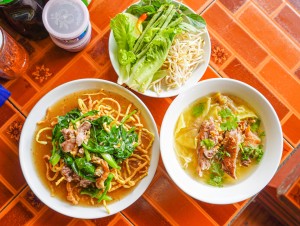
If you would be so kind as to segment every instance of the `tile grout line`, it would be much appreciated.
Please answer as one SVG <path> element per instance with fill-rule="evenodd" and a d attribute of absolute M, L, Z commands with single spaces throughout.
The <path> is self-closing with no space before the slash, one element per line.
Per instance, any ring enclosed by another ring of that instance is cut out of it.
<path fill-rule="evenodd" d="M 292 75 L 293 79 L 295 77 L 293 71 L 296 69 L 294 68 L 298 69 L 298 65 L 300 65 L 300 62 L 299 62 L 294 66 L 291 68 L 290 68 L 283 63 L 278 57 L 277 55 L 273 54 L 273 53 L 266 45 L 265 47 L 261 40 L 254 37 L 256 36 L 249 30 L 248 31 L 247 25 L 246 27 L 243 23 L 239 18 L 237 21 L 239 22 L 240 27 L 244 29 L 251 38 L 256 41 L 256 43 L 260 45 L 264 50 L 268 50 L 265 52 L 270 53 L 272 53 L 271 56 L 269 53 L 268 56 L 266 57 L 270 56 L 271 58 L 272 59 L 282 67 L 284 71 L 286 71 L 288 74 Z M 253 69 L 260 67 L 261 62 L 256 68 Z M 297 83 L 298 82 L 300 85 L 300 82 L 295 79 Z"/>
<path fill-rule="evenodd" d="M 300 59 L 299 61 L 292 70 L 293 71 L 294 71 L 293 75 L 296 76 L 295 73 L 299 68 L 300 70 Z"/>
<path fill-rule="evenodd" d="M 296 142 L 295 144 L 293 144 L 287 139 L 287 138 L 283 136 L 283 138 L 294 150 L 297 146 Z M 286 157 L 288 157 L 287 155 Z M 284 133 L 283 132 L 283 134 L 284 134 Z"/>
<path fill-rule="evenodd" d="M 268 15 L 269 18 L 273 20 L 281 11 L 286 5 L 285 1 L 284 3 L 283 1 L 274 11 L 269 14 Z"/>
<path fill-rule="evenodd" d="M 300 49 L 300 44 L 296 39 L 295 37 L 294 37 L 288 32 L 283 28 L 283 26 L 276 21 L 276 16 L 278 16 L 281 11 L 286 7 L 287 7 L 293 11 L 298 17 L 300 17 L 299 13 L 296 12 L 290 7 L 286 4 L 284 4 L 284 3 L 277 8 L 269 17 L 269 18 L 273 23 L 288 39 L 289 40 L 296 45 L 297 49 Z"/>
<path fill-rule="evenodd" d="M 207 6 L 202 9 L 203 10 L 199 12 L 200 15 L 204 13 L 207 9 L 211 7 L 211 5 L 212 5 L 217 1 L 215 0 L 211 1 L 208 5 L 207 3 Z M 201 7 L 200 6 L 200 8 L 201 8 Z"/>
<path fill-rule="evenodd" d="M 261 74 L 262 73 L 256 73 L 256 75 L 264 86 L 270 91 L 274 94 L 274 96 L 278 98 L 285 106 L 289 108 L 289 112 L 290 111 L 292 110 L 293 114 L 297 116 L 298 118 L 300 115 L 300 111 L 299 113 L 295 107 L 294 109 L 294 106 L 290 104 L 290 102 L 281 94 L 279 90 L 278 90 L 265 79 Z M 294 79 L 293 75 L 292 77 L 296 82 L 299 82 Z"/>
<path fill-rule="evenodd" d="M 7 207 L 11 205 L 13 202 L 17 202 L 17 197 L 18 199 L 19 195 L 29 186 L 26 184 L 22 186 L 25 186 L 18 191 L 13 196 L 9 202 L 7 202 L 5 206 L 2 206 L 2 208 L 0 212 L 0 222 L 2 218 L 1 216 L 3 212 L 11 210 L 15 205 L 10 207 L 9 210 Z M 2 215 L 4 216 L 7 214 Z"/>
<path fill-rule="evenodd" d="M 295 146 L 291 146 L 293 147 L 293 150 L 287 155 L 286 156 L 283 161 L 282 161 L 278 167 L 276 172 L 278 172 L 285 164 L 295 153 L 297 149 L 298 150 L 300 147 L 300 143 L 299 145 L 294 147 Z"/>
<path fill-rule="evenodd" d="M 156 203 L 155 202 L 151 197 L 145 194 L 143 195 L 147 202 L 168 222 L 172 225 L 174 226 L 175 225 L 179 226 L 179 225 L 173 217 L 159 205 Z"/>
<path fill-rule="evenodd" d="M 244 11 L 248 8 L 252 1 L 246 1 L 245 3 L 241 5 L 241 6 L 236 12 L 232 12 L 224 6 L 224 9 L 227 9 L 227 13 L 228 11 L 229 13 L 232 17 L 236 18 L 240 17 L 240 15 L 244 13 Z"/>
<path fill-rule="evenodd" d="M 236 58 L 240 61 L 244 63 L 247 67 L 247 69 L 251 68 L 251 71 L 255 69 L 255 68 L 259 66 L 254 67 L 250 65 L 247 61 L 248 60 L 244 60 L 244 59 L 240 54 L 236 52 L 234 48 L 230 47 L 232 46 L 228 44 L 227 41 L 226 41 L 212 28 L 211 27 L 210 32 L 213 33 L 216 38 L 224 47 L 228 49 L 231 54 L 235 56 L 235 58 Z M 257 44 L 262 48 L 258 42 Z"/>
<path fill-rule="evenodd" d="M 294 7 L 291 3 L 285 0 L 284 1 L 284 3 L 290 7 L 297 15 L 298 13 L 299 15 L 300 11 Z"/>
<path fill-rule="evenodd" d="M 235 58 L 235 56 L 233 54 L 219 67 L 219 71 L 223 71 Z"/>
<path fill-rule="evenodd" d="M 56 80 L 55 78 L 54 80 L 49 82 L 46 87 L 48 89 L 49 87 L 51 91 L 51 85 L 52 85 L 61 78 L 61 77 L 66 70 L 62 70 L 58 72 L 55 76 Z M 43 93 L 41 97 L 38 91 L 36 94 L 35 94 L 33 99 L 39 98 L 38 99 L 37 101 L 45 95 L 47 94 L 46 90 L 43 90 Z M 30 101 L 28 102 L 22 106 L 22 110 L 25 111 L 27 111 L 30 106 L 32 105 Z M 107 67 L 109 66 L 106 65 L 103 70 L 103 71 L 107 70 Z M 83 53 L 82 56 L 86 59 L 85 53 Z M 71 66 L 75 63 L 73 62 L 72 61 Z M 91 65 L 94 67 L 95 69 L 95 65 Z M 96 68 L 97 70 L 95 71 L 99 71 L 98 72 L 100 71 Z M 59 79 L 58 77 L 59 75 Z M 30 113 L 30 110 L 29 111 Z"/>
<path fill-rule="evenodd" d="M 280 15 L 279 14 L 287 5 L 286 3 L 282 2 L 282 4 L 277 7 L 272 13 L 268 14 L 267 14 L 264 12 L 263 12 L 278 29 L 284 33 L 284 34 L 288 39 L 289 40 L 294 44 L 295 44 L 298 49 L 300 49 L 300 43 L 298 43 L 296 39 L 290 34 L 285 30 L 283 28 L 276 20 L 276 16 Z M 299 16 L 299 14 L 290 7 L 289 7 L 295 14 Z M 261 8 L 258 5 L 254 4 L 257 8 Z"/>
<path fill-rule="evenodd" d="M 134 226 L 135 225 L 123 212 L 123 210 L 119 212 L 124 218 Z"/>
<path fill-rule="evenodd" d="M 205 211 L 201 206 L 197 204 L 195 200 L 185 193 L 179 188 L 178 187 L 169 176 L 165 170 L 161 169 L 161 166 L 160 168 L 160 174 L 164 176 L 167 181 L 168 179 L 168 181 L 172 187 L 186 198 L 196 209 L 204 215 L 208 215 L 205 217 L 210 221 L 216 225 L 218 225 L 217 223 L 208 212 Z M 156 210 L 164 212 L 169 218 L 168 218 L 177 223 L 176 220 L 161 207 L 155 201 L 152 197 L 146 194 L 144 194 L 144 196 Z"/>
<path fill-rule="evenodd" d="M 44 84 L 36 93 L 36 94 L 32 97 L 35 101 L 37 97 L 38 98 L 37 101 L 45 95 L 46 95 L 47 92 L 45 91 L 48 89 L 52 90 L 54 88 L 51 88 L 54 83 L 60 79 L 63 74 L 64 73 L 74 64 L 75 64 L 78 59 L 84 55 L 84 52 L 81 56 L 80 54 L 72 58 L 73 59 L 69 61 L 67 65 L 68 65 L 67 67 L 65 66 L 60 70 L 52 77 L 54 79 L 50 79 L 47 83 L 47 85 Z M 31 105 L 31 103 L 30 101 L 25 104 L 24 105 L 22 108 L 24 110 Z M 42 90 L 43 92 L 42 96 L 39 95 L 41 95 L 40 93 Z M 25 116 L 23 113 L 22 114 Z"/>
<path fill-rule="evenodd" d="M 281 122 L 282 124 L 286 123 L 289 118 L 294 114 L 292 111 L 290 111 L 282 118 Z"/>
<path fill-rule="evenodd" d="M 216 2 L 217 5 L 242 29 L 260 48 L 268 54 L 269 52 L 273 53 L 273 51 L 270 51 L 268 47 L 263 44 L 260 40 L 256 38 L 254 34 L 252 34 L 252 32 L 248 30 L 247 26 L 246 26 L 240 21 L 239 17 L 235 17 L 235 15 L 230 12 L 226 7 L 219 3 L 219 4 Z M 261 9 L 252 4 L 260 13 L 265 17 L 267 17 L 267 20 L 270 21 L 273 26 L 282 34 L 290 41 L 291 45 L 297 49 L 299 51 L 300 51 L 300 47 L 296 44 L 286 35 L 284 31 L 282 31 L 272 19 L 265 15 L 264 14 Z M 273 58 L 274 57 L 278 58 L 278 63 L 286 69 L 290 70 L 288 66 L 284 66 L 286 65 L 277 57 L 278 56 L 273 54 Z M 246 3 L 246 6 L 244 7 L 248 6 L 248 8 L 251 4 L 252 3 Z M 239 15 L 240 16 L 243 14 Z"/>
<path fill-rule="evenodd" d="M 224 78 L 210 63 L 209 66 L 212 70 L 212 71 L 222 78 Z"/>
<path fill-rule="evenodd" d="M 264 58 L 266 59 L 263 59 L 259 65 L 255 68 L 254 68 L 253 72 L 258 75 L 259 73 L 267 64 L 268 63 L 273 59 L 271 55 L 266 55 L 268 56 Z"/>
<path fill-rule="evenodd" d="M 38 211 L 36 215 L 31 220 L 27 222 L 27 225 L 34 225 L 35 222 L 39 220 L 42 215 L 49 209 L 51 208 L 49 207 L 44 204 L 44 206 L 40 209 L 42 210 Z"/>
<path fill-rule="evenodd" d="M 1 182 L 13 195 L 14 197 L 17 193 L 18 195 L 18 190 L 15 189 L 1 174 L 0 176 L 0 180 Z M 1 211 L 5 208 L 1 207 L 0 209 L 2 209 L 0 212 L 3 212 Z"/>
<path fill-rule="evenodd" d="M 4 138 L 3 141 L 7 146 L 11 148 L 11 152 L 15 153 L 15 154 L 19 159 L 19 142 L 18 145 L 13 143 L 13 142 L 8 139 L 4 139 L 7 138 L 4 134 L 4 130 L 1 130 L 2 134 L 0 134 L 0 137 Z M 20 117 L 20 115 L 14 115 L 2 126 L 9 125 L 7 126 L 11 125 L 12 121 L 13 123 L 17 117 Z"/>
<path fill-rule="evenodd" d="M 25 114 L 20 110 L 18 106 L 14 105 L 16 104 L 12 102 L 14 101 L 11 100 L 11 98 L 9 98 L 8 101 L 22 116 L 26 119 L 27 118 Z"/>
<path fill-rule="evenodd" d="M 300 46 L 298 42 L 294 40 L 294 38 L 284 30 L 281 27 L 275 20 L 275 16 L 279 14 L 286 4 L 283 2 L 272 12 L 270 14 L 265 10 L 255 1 L 247 1 L 245 4 L 240 7 L 244 9 L 242 10 L 239 9 L 236 14 L 233 14 L 233 17 L 237 18 L 237 19 L 243 14 L 245 9 L 249 8 L 249 6 L 253 5 L 262 15 L 272 22 L 273 25 L 284 34 L 285 34 L 287 39 L 294 45 L 295 45 L 298 50 L 300 50 Z M 297 14 L 296 11 L 295 13 Z"/>

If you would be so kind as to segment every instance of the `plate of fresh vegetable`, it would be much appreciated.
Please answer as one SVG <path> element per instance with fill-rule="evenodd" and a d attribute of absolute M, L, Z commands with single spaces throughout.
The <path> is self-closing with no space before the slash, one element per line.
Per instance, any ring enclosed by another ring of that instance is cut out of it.
<path fill-rule="evenodd" d="M 126 86 L 135 91 L 147 96 L 156 97 L 168 97 L 175 96 L 196 84 L 202 77 L 208 66 L 211 50 L 210 38 L 206 26 L 205 20 L 199 15 L 195 13 L 192 9 L 180 2 L 169 0 L 143 0 L 132 5 L 123 12 L 116 15 L 110 22 L 111 31 L 109 39 L 109 54 L 111 62 L 118 76 L 118 84 Z"/>

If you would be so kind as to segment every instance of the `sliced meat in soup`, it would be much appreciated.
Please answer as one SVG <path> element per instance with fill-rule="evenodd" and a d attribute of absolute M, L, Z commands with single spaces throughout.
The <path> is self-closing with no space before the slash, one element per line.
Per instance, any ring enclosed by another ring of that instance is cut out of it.
<path fill-rule="evenodd" d="M 236 179 L 236 164 L 238 156 L 239 150 L 239 145 L 241 141 L 241 136 L 240 132 L 236 129 L 234 130 L 228 131 L 225 133 L 224 144 L 224 150 L 230 155 L 225 155 L 222 162 L 223 168 L 224 171 L 233 178 Z"/>

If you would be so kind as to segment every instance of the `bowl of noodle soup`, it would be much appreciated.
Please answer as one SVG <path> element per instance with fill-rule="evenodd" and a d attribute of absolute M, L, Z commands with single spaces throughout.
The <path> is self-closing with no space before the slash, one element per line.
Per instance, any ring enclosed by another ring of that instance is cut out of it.
<path fill-rule="evenodd" d="M 123 87 L 111 82 L 99 79 L 80 79 L 60 85 L 45 95 L 33 108 L 25 121 L 21 135 L 19 147 L 19 157 L 23 174 L 29 186 L 36 196 L 47 206 L 60 213 L 71 217 L 89 219 L 105 217 L 123 210 L 133 203 L 142 195 L 149 185 L 156 171 L 159 157 L 159 141 L 156 124 L 149 110 L 140 99 L 131 92 Z"/>
<path fill-rule="evenodd" d="M 147 96 L 159 98 L 171 97 L 187 90 L 201 79 L 208 67 L 211 53 L 211 46 L 210 37 L 207 28 L 205 27 L 197 31 L 184 31 L 183 33 L 176 35 L 169 50 L 166 58 L 163 64 L 156 75 L 160 76 L 159 71 L 162 71 L 167 74 L 163 79 L 159 79 L 154 82 L 151 82 L 150 86 L 144 91 L 139 91 L 139 87 L 132 87 L 125 82 L 123 83 L 118 81 L 118 83 L 127 86 L 135 91 Z M 118 47 L 113 33 L 111 30 L 109 38 L 109 56 L 113 67 L 118 76 L 122 75 L 122 71 L 118 59 Z M 181 2 L 173 1 L 172 4 L 184 7 L 187 13 L 195 13 L 191 8 Z M 134 4 L 140 4 L 140 2 Z"/>
<path fill-rule="evenodd" d="M 283 139 L 281 125 L 275 110 L 265 97 L 258 91 L 249 85 L 237 80 L 222 78 L 203 80 L 187 91 L 177 96 L 168 108 L 163 120 L 160 132 L 160 144 L 162 159 L 167 172 L 178 187 L 195 199 L 212 204 L 229 204 L 239 202 L 249 198 L 262 190 L 269 182 L 275 174 L 280 162 L 283 148 Z"/>

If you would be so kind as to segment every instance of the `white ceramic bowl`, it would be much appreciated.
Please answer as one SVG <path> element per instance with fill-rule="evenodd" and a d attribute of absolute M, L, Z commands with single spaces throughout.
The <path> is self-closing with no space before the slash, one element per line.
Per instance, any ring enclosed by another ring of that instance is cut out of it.
<path fill-rule="evenodd" d="M 147 90 L 143 93 L 140 93 L 146 96 L 161 98 L 175 96 L 182 92 L 189 89 L 190 87 L 194 85 L 201 79 L 205 72 L 208 66 L 210 58 L 211 52 L 211 46 L 210 37 L 208 32 L 206 28 L 205 29 L 205 33 L 203 34 L 203 38 L 205 42 L 203 49 L 204 49 L 204 62 L 200 64 L 192 74 L 192 76 L 186 81 L 184 85 L 179 88 L 167 90 L 163 90 L 162 92 L 158 94 L 155 92 L 151 90 Z M 109 55 L 112 65 L 114 69 L 118 75 L 120 74 L 119 65 L 117 57 L 117 45 L 115 40 L 112 31 L 110 32 L 109 41 Z M 179 3 L 187 7 L 191 12 L 195 13 L 193 10 L 186 5 L 182 3 Z M 134 91 L 138 92 L 137 90 Z"/>
<path fill-rule="evenodd" d="M 246 199 L 256 194 L 266 186 L 275 173 L 279 165 L 283 148 L 283 137 L 280 122 L 273 108 L 266 98 L 254 88 L 240 81 L 229 79 L 220 78 L 218 79 L 211 79 L 200 82 L 189 90 L 177 96 L 168 109 L 164 117 L 160 133 L 160 141 L 162 160 L 169 175 L 179 188 L 192 197 L 198 200 L 214 204 L 226 204 L 238 202 Z M 259 115 L 263 124 L 266 133 L 264 148 L 265 152 L 261 161 L 257 167 L 249 176 L 233 185 L 230 185 L 219 188 L 197 181 L 188 175 L 181 166 L 175 153 L 174 146 L 174 131 L 176 123 L 183 110 L 196 100 L 200 98 L 218 92 L 234 95 L 247 102 Z"/>
<path fill-rule="evenodd" d="M 128 90 L 123 87 L 108 81 L 97 79 L 82 79 L 66 83 L 54 89 L 45 95 L 34 107 L 31 111 L 26 120 L 22 130 L 19 146 L 19 155 L 22 171 L 29 186 L 38 198 L 49 207 L 60 213 L 71 217 L 88 219 L 105 217 L 123 210 L 124 209 L 136 201 L 144 192 L 152 180 L 156 170 L 159 158 L 159 138 L 156 124 L 149 110 L 138 97 Z M 119 201 L 116 201 L 107 205 L 111 211 L 109 215 L 104 208 L 105 207 L 93 207 L 75 206 L 66 201 L 63 201 L 55 197 L 51 197 L 50 190 L 41 180 L 37 172 L 33 158 L 32 147 L 34 139 L 34 135 L 36 128 L 36 123 L 44 118 L 46 113 L 47 108 L 54 104 L 65 96 L 81 90 L 88 90 L 90 89 L 102 89 L 117 93 L 130 101 L 138 108 L 148 124 L 148 128 L 155 136 L 155 140 L 153 144 L 151 159 L 148 175 L 127 195 Z"/>

